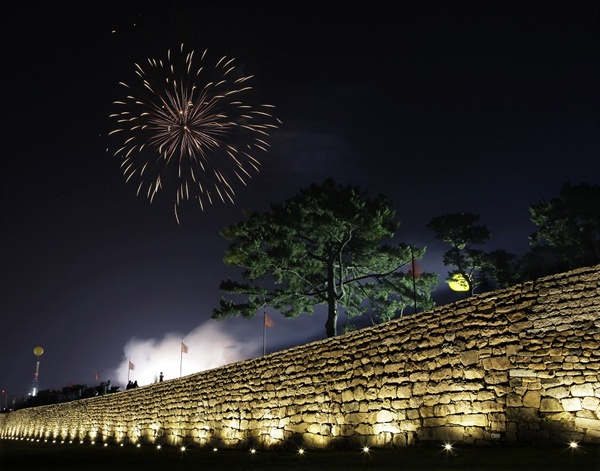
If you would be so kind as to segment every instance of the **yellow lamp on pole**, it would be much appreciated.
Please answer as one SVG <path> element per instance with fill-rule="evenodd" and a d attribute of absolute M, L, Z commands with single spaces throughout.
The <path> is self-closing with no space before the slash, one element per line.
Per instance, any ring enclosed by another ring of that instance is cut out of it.
<path fill-rule="evenodd" d="M 469 291 L 469 283 L 465 277 L 465 276 L 459 273 L 455 273 L 449 278 L 448 283 L 449 287 L 454 291 L 459 292 L 464 292 Z"/>
<path fill-rule="evenodd" d="M 42 346 L 36 346 L 33 351 L 35 355 L 39 357 L 40 356 L 44 353 L 44 350 Z"/>

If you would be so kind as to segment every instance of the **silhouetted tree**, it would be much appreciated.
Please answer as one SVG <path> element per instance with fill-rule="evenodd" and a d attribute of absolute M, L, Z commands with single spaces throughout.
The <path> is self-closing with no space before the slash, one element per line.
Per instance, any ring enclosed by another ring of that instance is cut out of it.
<path fill-rule="evenodd" d="M 539 227 L 530 237 L 531 245 L 539 250 L 527 255 L 529 270 L 544 270 L 537 263 L 542 263 L 550 267 L 545 269 L 552 273 L 600 263 L 600 185 L 591 185 L 584 183 L 574 186 L 567 182 L 561 189 L 558 196 L 548 201 L 544 199 L 529 208 L 532 222 Z M 539 258 L 542 253 L 545 258 Z M 538 249 L 543 246 L 545 250 Z"/>
<path fill-rule="evenodd" d="M 438 216 L 432 219 L 427 225 L 427 229 L 433 231 L 436 239 L 447 243 L 452 247 L 443 256 L 444 265 L 456 267 L 449 272 L 447 281 L 451 280 L 457 275 L 467 283 L 469 293 L 473 294 L 475 288 L 487 282 L 491 283 L 496 287 L 507 287 L 518 281 L 518 260 L 516 256 L 503 250 L 498 250 L 489 253 L 473 247 L 483 244 L 489 240 L 491 235 L 486 225 L 477 225 L 481 215 L 465 213 L 455 213 Z"/>
<path fill-rule="evenodd" d="M 260 307 L 271 306 L 287 317 L 294 318 L 303 313 L 312 313 L 316 305 L 326 305 L 328 309 L 326 332 L 328 337 L 336 335 L 339 309 L 344 308 L 349 317 L 369 313 L 381 321 L 390 319 L 414 302 L 413 295 L 417 292 L 417 306 L 423 308 L 432 307 L 431 293 L 437 284 L 437 274 L 425 274 L 414 278 L 401 270 L 411 264 L 412 257 L 421 258 L 426 250 L 401 243 L 394 246 L 383 242 L 393 240 L 399 226 L 389 200 L 381 195 L 373 199 L 356 187 L 336 185 L 330 178 L 321 185 L 312 185 L 281 205 L 272 205 L 270 213 L 248 213 L 245 221 L 239 222 L 223 230 L 221 235 L 231 243 L 224 258 L 226 264 L 243 269 L 242 276 L 245 282 L 237 282 L 230 279 L 222 282 L 220 289 L 234 296 L 237 301 L 222 298 L 218 309 L 213 310 L 213 319 L 237 316 L 253 318 Z"/>

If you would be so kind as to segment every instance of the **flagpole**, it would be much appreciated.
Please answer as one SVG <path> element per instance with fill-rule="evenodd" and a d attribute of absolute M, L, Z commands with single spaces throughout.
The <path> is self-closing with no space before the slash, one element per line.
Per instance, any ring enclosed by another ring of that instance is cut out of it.
<path fill-rule="evenodd" d="M 129 384 L 130 376 L 130 369 L 131 371 L 130 365 L 131 367 L 130 357 L 128 357 L 128 368 L 127 366 L 128 371 L 127 380 L 128 378 L 128 382 Z"/>
<path fill-rule="evenodd" d="M 183 338 L 181 338 L 180 351 L 180 379 L 182 375 L 182 367 L 183 349 Z"/>
<path fill-rule="evenodd" d="M 414 310 L 415 315 L 417 312 L 417 302 L 416 283 L 416 279 L 415 281 L 416 274 L 415 259 L 412 246 L 411 246 L 412 268 L 412 278 L 413 288 Z"/>
<path fill-rule="evenodd" d="M 264 309 L 263 322 L 263 356 L 267 355 L 266 354 L 266 334 L 267 320 L 266 316 L 267 316 L 266 312 L 266 308 Z"/>

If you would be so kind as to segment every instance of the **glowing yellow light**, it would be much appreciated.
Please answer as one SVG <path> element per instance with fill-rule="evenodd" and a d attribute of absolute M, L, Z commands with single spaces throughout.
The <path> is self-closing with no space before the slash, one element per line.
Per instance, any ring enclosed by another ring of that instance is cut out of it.
<path fill-rule="evenodd" d="M 44 350 L 42 346 L 36 346 L 33 351 L 36 356 L 41 356 L 44 352 Z"/>
<path fill-rule="evenodd" d="M 180 449 L 180 451 L 184 452 L 186 449 L 185 445 L 184 447 L 183 445 Z"/>
<path fill-rule="evenodd" d="M 304 450 L 303 448 L 299 448 L 298 450 L 298 454 L 303 455 L 305 451 Z"/>
<path fill-rule="evenodd" d="M 362 451 L 365 453 L 369 453 L 370 450 L 369 447 L 365 446 Z"/>
<path fill-rule="evenodd" d="M 161 449 L 161 445 L 157 445 L 156 447 L 159 451 Z"/>
<path fill-rule="evenodd" d="M 138 448 L 142 447 L 140 446 L 142 445 L 138 443 L 136 446 Z"/>
<path fill-rule="evenodd" d="M 104 443 L 104 445 L 102 446 L 107 447 L 108 445 L 108 443 Z"/>
<path fill-rule="evenodd" d="M 251 450 L 250 448 L 250 453 L 253 454 L 257 453 L 256 452 L 256 451 L 253 447 Z"/>
<path fill-rule="evenodd" d="M 469 284 L 466 278 L 460 273 L 456 273 L 451 276 L 448 281 L 449 286 L 453 291 L 462 292 L 469 291 Z"/>
<path fill-rule="evenodd" d="M 452 445 L 448 443 L 444 444 L 444 449 L 447 451 L 451 451 L 452 449 Z"/>
<path fill-rule="evenodd" d="M 578 443 L 576 442 L 570 442 L 569 447 L 570 445 L 570 448 L 574 449 L 578 447 Z"/>

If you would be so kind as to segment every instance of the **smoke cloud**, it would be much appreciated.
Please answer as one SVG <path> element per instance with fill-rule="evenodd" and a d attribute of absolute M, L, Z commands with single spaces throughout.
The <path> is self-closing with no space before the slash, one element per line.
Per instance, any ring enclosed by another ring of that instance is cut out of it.
<path fill-rule="evenodd" d="M 161 339 L 147 339 L 131 338 L 124 347 L 124 357 L 118 368 L 113 371 L 111 377 L 116 379 L 112 385 L 119 385 L 121 390 L 125 389 L 128 380 L 137 381 L 139 386 L 157 382 L 162 371 L 165 380 L 180 377 L 180 369 L 183 376 L 218 367 L 257 356 L 260 351 L 260 342 L 253 339 L 244 342 L 225 331 L 225 324 L 212 321 L 208 321 L 185 335 L 174 333 L 168 333 Z M 187 352 L 182 352 L 182 338 Z M 130 362 L 134 369 L 129 369 Z"/>

